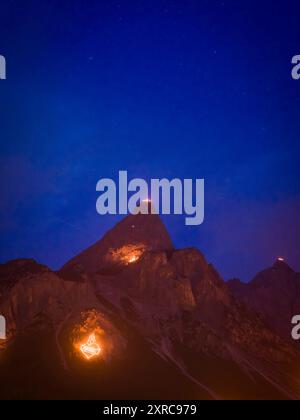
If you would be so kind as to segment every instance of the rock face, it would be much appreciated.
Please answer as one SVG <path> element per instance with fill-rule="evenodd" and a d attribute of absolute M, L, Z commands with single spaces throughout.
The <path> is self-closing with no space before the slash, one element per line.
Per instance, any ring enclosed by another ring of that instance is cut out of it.
<path fill-rule="evenodd" d="M 226 284 L 214 268 L 197 249 L 175 250 L 164 226 L 157 215 L 138 215 L 127 217 L 94 245 L 70 261 L 57 274 L 31 260 L 16 260 L 0 266 L 0 311 L 7 319 L 8 339 L 0 348 L 0 371 L 8 386 L 0 390 L 0 398 L 182 398 L 187 399 L 238 398 L 300 398 L 299 387 L 295 373 L 299 355 L 297 348 L 283 337 L 276 325 L 273 329 L 266 317 L 248 299 L 247 287 L 237 281 Z M 290 296 L 297 291 L 293 271 L 286 266 L 277 265 L 270 270 L 274 277 L 269 281 L 269 271 L 257 278 L 250 287 L 262 299 L 266 296 L 265 287 L 271 293 L 274 281 L 290 290 Z M 90 361 L 86 360 L 81 351 L 83 343 L 85 348 L 92 334 L 97 342 L 94 346 L 101 349 L 100 356 Z M 40 366 L 32 376 L 30 367 L 34 364 Z M 281 308 L 282 312 L 290 310 L 290 306 L 285 302 Z M 119 377 L 131 378 L 125 384 Z M 272 304 L 267 307 L 271 317 Z"/>
<path fill-rule="evenodd" d="M 80 274 L 81 272 L 94 273 L 100 270 L 107 270 L 112 269 L 119 263 L 123 265 L 122 257 L 130 263 L 130 259 L 137 260 L 145 250 L 153 250 L 158 251 L 160 250 L 169 251 L 173 249 L 172 241 L 166 229 L 159 216 L 154 214 L 145 215 L 143 214 L 129 215 L 120 222 L 112 229 L 100 240 L 67 263 L 62 269 L 60 275 L 67 275 L 71 272 Z"/>
<path fill-rule="evenodd" d="M 26 259 L 20 259 L 11 261 L 6 264 L 0 264 L 0 302 L 3 301 L 6 293 L 9 292 L 12 287 L 17 284 L 20 279 L 24 278 L 28 275 L 47 273 L 51 272 L 47 267 L 36 263 L 34 260 Z"/>
<path fill-rule="evenodd" d="M 256 275 L 254 279 L 249 284 L 244 284 L 237 280 L 231 281 L 228 284 L 234 295 L 256 311 L 262 314 L 269 326 L 285 339 L 291 340 L 291 320 L 294 315 L 300 314 L 300 274 L 291 269 L 286 262 L 278 259 L 271 268 L 265 270 Z"/>

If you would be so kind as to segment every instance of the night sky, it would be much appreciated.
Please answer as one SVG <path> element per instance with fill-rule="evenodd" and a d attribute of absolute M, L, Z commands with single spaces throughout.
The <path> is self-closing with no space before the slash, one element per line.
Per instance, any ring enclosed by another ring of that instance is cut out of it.
<path fill-rule="evenodd" d="M 22 257 L 31 257 L 56 269 L 73 256 L 97 240 L 122 217 L 118 216 L 99 216 L 94 209 L 98 195 L 94 187 L 101 177 L 117 178 L 118 170 L 127 170 L 130 178 L 205 178 L 205 223 L 197 227 L 185 227 L 183 215 L 163 218 L 177 247 L 197 246 L 216 267 L 224 278 L 238 277 L 247 282 L 257 271 L 271 265 L 277 256 L 284 256 L 293 268 L 300 270 L 300 158 L 300 81 L 291 79 L 292 57 L 300 52 L 299 1 L 253 1 L 156 0 L 40 1 L 2 0 L 0 8 L 0 53 L 7 59 L 7 80 L 0 80 L 0 172 L 1 176 L 0 229 L 1 233 L 0 262 Z"/>

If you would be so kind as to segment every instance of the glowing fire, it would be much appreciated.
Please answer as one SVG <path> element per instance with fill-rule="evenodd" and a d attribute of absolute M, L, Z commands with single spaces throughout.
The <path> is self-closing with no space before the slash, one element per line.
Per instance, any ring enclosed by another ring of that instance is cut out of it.
<path fill-rule="evenodd" d="M 138 261 L 146 250 L 146 246 L 144 244 L 140 243 L 138 244 L 132 244 L 124 245 L 123 247 L 115 249 L 110 249 L 108 254 L 107 256 L 108 260 L 110 260 L 116 262 L 120 262 L 126 265 L 134 263 Z"/>
<path fill-rule="evenodd" d="M 139 258 L 137 255 L 134 255 L 130 257 L 128 261 L 130 263 L 136 262 Z"/>
<path fill-rule="evenodd" d="M 99 355 L 101 351 L 101 349 L 96 340 L 96 338 L 95 334 L 91 334 L 88 339 L 87 343 L 83 344 L 80 346 L 80 350 L 86 359 L 88 359 L 88 360 L 94 357 Z"/>

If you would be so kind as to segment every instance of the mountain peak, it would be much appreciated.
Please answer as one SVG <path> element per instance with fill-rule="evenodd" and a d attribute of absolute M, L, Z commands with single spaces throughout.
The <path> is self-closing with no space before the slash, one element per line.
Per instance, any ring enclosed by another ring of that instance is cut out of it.
<path fill-rule="evenodd" d="M 93 245 L 78 255 L 70 261 L 62 268 L 61 273 L 71 268 L 78 267 L 82 270 L 89 272 L 95 272 L 101 269 L 105 266 L 117 263 L 124 263 L 125 265 L 137 261 L 144 251 L 150 250 L 153 251 L 170 251 L 174 249 L 171 239 L 168 232 L 159 215 L 155 214 L 139 214 L 133 215 L 128 215 L 118 223 Z"/>
<path fill-rule="evenodd" d="M 293 271 L 292 269 L 287 263 L 283 257 L 278 257 L 274 263 L 272 268 L 283 270 Z"/>

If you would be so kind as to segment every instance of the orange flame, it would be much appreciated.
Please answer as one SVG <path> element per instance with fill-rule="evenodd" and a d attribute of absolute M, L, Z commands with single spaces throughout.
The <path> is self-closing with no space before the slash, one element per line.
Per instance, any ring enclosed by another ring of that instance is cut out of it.
<path fill-rule="evenodd" d="M 131 263 L 135 262 L 139 259 L 137 255 L 134 255 L 130 257 L 128 261 L 130 263 Z"/>
<path fill-rule="evenodd" d="M 101 349 L 96 340 L 96 338 L 95 334 L 91 334 L 88 339 L 87 343 L 83 344 L 80 346 L 80 350 L 83 354 L 85 358 L 89 360 L 90 359 L 94 357 L 99 355 L 101 351 Z"/>

